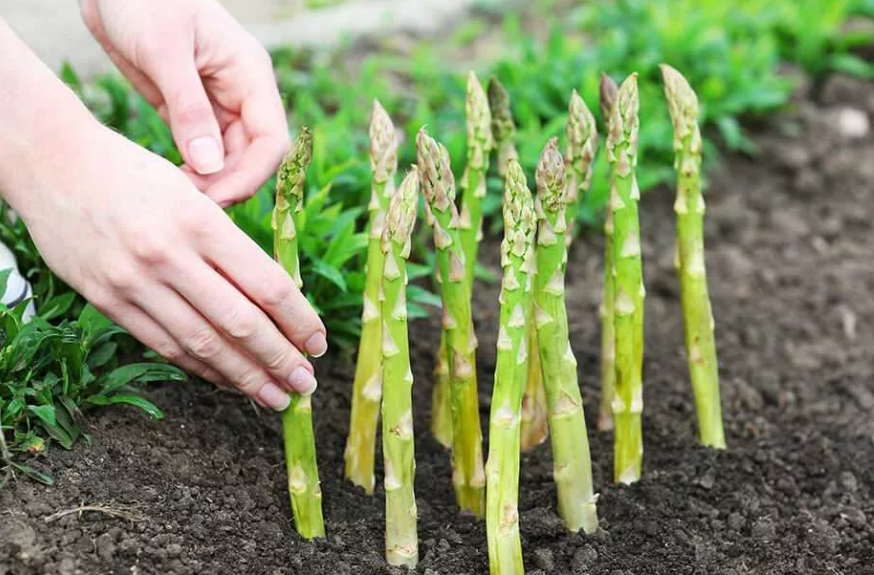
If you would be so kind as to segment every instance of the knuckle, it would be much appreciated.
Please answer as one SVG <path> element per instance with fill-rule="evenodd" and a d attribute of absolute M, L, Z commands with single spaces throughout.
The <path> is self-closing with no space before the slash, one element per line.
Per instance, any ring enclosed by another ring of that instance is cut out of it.
<path fill-rule="evenodd" d="M 263 306 L 273 309 L 282 307 L 288 305 L 294 294 L 294 289 L 290 279 L 283 278 L 284 281 L 278 282 L 271 282 L 265 289 L 262 299 Z"/>
<path fill-rule="evenodd" d="M 247 395 L 255 395 L 266 382 L 257 369 L 250 369 L 239 376 L 234 382 L 235 387 L 240 391 Z"/>
<path fill-rule="evenodd" d="M 164 358 L 172 363 L 178 363 L 183 359 L 185 355 L 182 349 L 174 342 L 167 340 L 164 341 L 156 342 L 153 348 L 154 351 Z"/>
<path fill-rule="evenodd" d="M 214 330 L 208 327 L 204 327 L 192 333 L 185 341 L 186 349 L 190 355 L 202 360 L 209 360 L 216 357 L 221 353 L 223 346 L 221 340 Z"/>
<path fill-rule="evenodd" d="M 133 253 L 137 260 L 149 266 L 159 265 L 165 263 L 168 259 L 170 252 L 166 242 L 158 231 L 154 231 L 150 233 L 137 233 L 133 234 L 134 240 L 131 247 Z"/>
<path fill-rule="evenodd" d="M 232 310 L 227 314 L 224 330 L 231 338 L 240 341 L 248 341 L 252 339 L 257 335 L 259 326 L 258 318 L 252 313 Z"/>
<path fill-rule="evenodd" d="M 183 125 L 195 125 L 204 123 L 212 120 L 213 116 L 213 110 L 206 101 L 202 102 L 196 101 L 194 102 L 185 100 L 186 96 L 179 94 L 173 95 L 176 102 L 175 110 L 170 113 L 175 116 L 175 120 Z"/>
<path fill-rule="evenodd" d="M 289 349 L 283 349 L 272 354 L 265 363 L 265 367 L 272 372 L 278 372 L 288 367 L 292 364 L 293 356 Z"/>
<path fill-rule="evenodd" d="M 137 280 L 137 275 L 133 270 L 126 266 L 118 265 L 109 268 L 106 275 L 105 280 L 110 289 L 117 293 L 126 293 L 132 290 L 136 284 Z"/>
<path fill-rule="evenodd" d="M 208 235 L 212 228 L 210 219 L 204 210 L 200 210 L 192 209 L 180 214 L 182 228 L 190 235 L 195 237 L 202 238 Z"/>

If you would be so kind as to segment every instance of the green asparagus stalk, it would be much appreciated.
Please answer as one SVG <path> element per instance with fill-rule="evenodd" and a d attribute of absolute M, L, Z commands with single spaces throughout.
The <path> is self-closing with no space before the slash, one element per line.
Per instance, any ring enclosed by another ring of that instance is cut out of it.
<path fill-rule="evenodd" d="M 414 167 L 404 179 L 397 193 L 392 199 L 382 240 L 384 263 L 382 275 L 382 295 L 383 325 L 381 348 L 384 389 L 382 401 L 382 428 L 386 501 L 386 560 L 391 565 L 401 565 L 414 568 L 418 562 L 417 511 L 414 490 L 415 466 L 413 432 L 412 391 L 413 378 L 410 363 L 407 319 L 406 290 L 407 279 L 406 263 L 411 247 L 411 235 L 415 222 L 418 204 L 419 178 Z"/>
<path fill-rule="evenodd" d="M 376 437 L 382 388 L 382 360 L 379 348 L 382 337 L 382 320 L 378 297 L 384 257 L 382 252 L 381 241 L 388 205 L 394 189 L 394 179 L 397 167 L 397 146 L 394 127 L 389 116 L 378 101 L 374 101 L 370 127 L 372 186 L 368 225 L 369 229 L 365 287 L 363 297 L 362 329 L 353 388 L 349 432 L 345 452 L 345 477 L 372 495 L 374 487 L 374 468 Z"/>
<path fill-rule="evenodd" d="M 516 128 L 510 105 L 510 97 L 505 88 L 496 77 L 492 76 L 489 81 L 488 88 L 488 103 L 491 114 L 491 127 L 494 144 L 497 154 L 497 167 L 500 177 L 506 182 L 508 174 L 508 165 L 511 160 L 518 160 L 518 152 L 515 144 Z"/>
<path fill-rule="evenodd" d="M 635 171 L 637 160 L 639 121 L 638 113 L 639 105 L 636 74 L 632 74 L 624 81 L 617 94 L 617 99 L 611 113 L 607 139 L 607 152 L 612 174 L 610 206 L 613 219 L 613 249 L 615 360 L 615 391 L 613 400 L 614 436 L 614 479 L 623 483 L 631 483 L 640 479 L 643 451 L 641 421 L 643 406 L 642 379 L 644 304 L 645 291 L 643 285 L 638 207 L 639 191 Z"/>
<path fill-rule="evenodd" d="M 614 280 L 613 271 L 613 217 L 612 210 L 608 201 L 604 230 L 605 255 L 604 260 L 604 279 L 602 301 L 600 309 L 601 325 L 601 399 L 597 426 L 599 430 L 606 431 L 613 428 L 612 408 L 614 392 L 615 370 L 615 343 L 613 301 L 614 296 L 613 289 Z M 602 72 L 600 87 L 600 110 L 604 123 L 608 125 L 619 88 L 611 78 Z"/>
<path fill-rule="evenodd" d="M 522 451 L 527 451 L 545 441 L 548 435 L 546 396 L 542 380 L 536 331 L 533 327 L 533 321 L 529 321 L 529 352 L 528 373 L 522 403 L 521 446 Z M 488 98 L 492 121 L 492 132 L 497 152 L 497 171 L 507 186 L 508 164 L 511 160 L 518 160 L 518 154 L 515 143 L 516 128 L 511 109 L 509 93 L 496 77 L 491 76 L 488 86 Z"/>
<path fill-rule="evenodd" d="M 486 194 L 486 174 L 488 167 L 490 153 L 494 145 L 492 134 L 491 117 L 487 96 L 475 74 L 470 71 L 467 82 L 466 114 L 467 134 L 467 164 L 461 183 L 463 192 L 460 218 L 457 226 L 464 251 L 466 276 L 472 285 L 480 240 L 482 236 L 482 200 Z"/>
<path fill-rule="evenodd" d="M 489 154 L 494 145 L 492 134 L 493 123 L 489 108 L 488 98 L 474 73 L 470 72 L 468 76 L 466 106 L 468 141 L 466 170 L 462 178 L 463 197 L 462 206 L 458 227 L 466 258 L 466 274 L 472 285 L 479 243 L 482 235 L 482 212 L 481 203 L 486 191 L 486 174 L 488 167 Z M 446 448 L 452 442 L 451 407 L 447 399 L 451 394 L 448 389 L 448 356 L 446 339 L 442 335 L 435 365 L 435 384 L 432 401 L 432 434 Z M 504 153 L 516 153 L 510 138 L 508 148 Z"/>
<path fill-rule="evenodd" d="M 448 358 L 445 331 L 441 331 L 441 337 L 437 357 L 435 358 L 434 385 L 432 396 L 431 426 L 432 436 L 446 449 L 451 449 L 453 440 L 452 423 L 451 395 L 449 373 L 449 362 Z"/>
<path fill-rule="evenodd" d="M 476 339 L 472 329 L 471 304 L 472 283 L 466 275 L 465 260 L 466 256 L 460 237 L 461 221 L 455 203 L 455 190 L 448 152 L 422 129 L 417 136 L 418 166 L 429 221 L 432 226 L 443 301 L 443 330 L 445 330 L 449 362 L 453 441 L 452 453 L 453 479 L 457 502 L 463 511 L 471 511 L 477 518 L 484 515 L 485 499 L 484 495 L 485 477 L 483 466 L 482 443 L 476 380 Z"/>
<path fill-rule="evenodd" d="M 528 330 L 532 307 L 532 277 L 534 270 L 534 238 L 536 227 L 533 200 L 521 167 L 516 160 L 511 159 L 508 164 L 503 210 L 504 222 L 504 240 L 501 247 L 502 265 L 504 273 L 500 299 L 500 326 L 497 344 L 497 357 L 491 408 L 489 453 L 487 468 L 487 529 L 490 571 L 491 575 L 524 575 L 518 515 L 521 403 L 528 371 Z"/>
<path fill-rule="evenodd" d="M 536 171 L 537 193 L 536 207 L 539 224 L 536 253 L 535 298 L 534 314 L 540 348 L 540 356 L 549 412 L 549 422 L 554 463 L 554 479 L 557 487 L 559 512 L 569 530 L 576 532 L 582 529 L 587 533 L 596 532 L 598 525 L 595 496 L 593 489 L 591 463 L 583 405 L 577 377 L 577 363 L 570 344 L 565 297 L 564 259 L 566 255 L 565 234 L 567 230 L 566 215 L 566 191 L 564 162 L 555 138 L 551 138 L 544 150 Z"/>
<path fill-rule="evenodd" d="M 322 511 L 322 496 L 319 479 L 312 417 L 311 396 L 292 393 L 290 405 L 282 414 L 284 444 L 286 459 L 289 492 L 296 528 L 300 535 L 307 539 L 326 536 Z M 297 233 L 293 215 L 302 210 L 306 169 L 312 158 L 312 134 L 304 126 L 277 173 L 276 202 L 272 217 L 275 257 L 294 280 L 298 287 L 302 287 L 299 263 Z"/>
<path fill-rule="evenodd" d="M 674 210 L 677 215 L 677 270 L 681 287 L 681 301 L 685 332 L 685 342 L 689 371 L 696 403 L 701 444 L 722 449 L 726 447 L 722 422 L 717 355 L 713 331 L 714 325 L 708 291 L 704 254 L 703 223 L 705 205 L 701 190 L 700 168 L 701 164 L 701 138 L 698 123 L 699 107 L 696 95 L 684 77 L 671 66 L 661 65 L 663 80 L 674 132 L 675 168 L 678 174 L 677 195 Z"/>
<path fill-rule="evenodd" d="M 566 235 L 566 244 L 570 245 L 574 237 L 574 229 L 579 211 L 581 200 L 591 187 L 594 159 L 598 143 L 598 134 L 594 117 L 575 89 L 569 101 L 569 114 L 566 130 L 568 144 L 565 155 L 565 161 L 568 168 L 567 173 L 567 211 L 566 216 L 568 228 Z"/>

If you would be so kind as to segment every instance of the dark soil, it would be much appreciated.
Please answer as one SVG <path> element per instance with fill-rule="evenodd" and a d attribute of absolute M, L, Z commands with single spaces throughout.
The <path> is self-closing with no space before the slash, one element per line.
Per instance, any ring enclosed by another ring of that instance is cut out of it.
<path fill-rule="evenodd" d="M 671 191 L 655 190 L 643 200 L 644 256 L 648 290 L 645 383 L 645 472 L 641 483 L 628 487 L 611 484 L 611 435 L 595 432 L 601 246 L 597 238 L 583 238 L 572 252 L 568 293 L 572 335 L 585 392 L 602 526 L 597 536 L 568 535 L 556 515 L 548 443 L 523 457 L 521 515 L 528 573 L 589 574 L 874 574 L 874 385 L 874 193 L 874 136 L 850 137 L 850 107 L 868 117 L 874 112 L 874 89 L 867 84 L 835 76 L 804 100 L 756 139 L 763 153 L 755 159 L 728 156 L 711 179 L 707 228 L 709 269 L 720 356 L 728 451 L 720 452 L 698 446 L 692 400 L 683 354 L 678 289 L 672 265 L 673 218 Z M 315 400 L 318 445 L 329 539 L 309 544 L 295 535 L 287 501 L 279 419 L 238 397 L 200 384 L 155 386 L 148 395 L 165 409 L 167 418 L 158 423 L 131 409 L 108 408 L 92 419 L 93 446 L 80 445 L 70 452 L 53 451 L 48 461 L 58 483 L 52 488 L 21 480 L 0 493 L 0 574 L 394 574 L 382 561 L 383 493 L 368 497 L 343 481 L 343 457 L 353 365 L 329 359 L 319 362 L 320 387 Z M 421 560 L 418 572 L 429 574 L 479 574 L 488 572 L 484 524 L 455 513 L 448 458 L 427 432 L 433 350 L 439 337 L 437 320 L 415 324 L 413 332 Z M 481 409 L 485 420 L 494 361 L 496 286 L 484 287 L 476 293 L 480 346 Z M 84 504 L 132 510 L 133 520 L 93 511 L 46 522 L 44 518 Z M 487 260 L 497 261 L 498 241 L 490 238 L 482 248 Z"/>

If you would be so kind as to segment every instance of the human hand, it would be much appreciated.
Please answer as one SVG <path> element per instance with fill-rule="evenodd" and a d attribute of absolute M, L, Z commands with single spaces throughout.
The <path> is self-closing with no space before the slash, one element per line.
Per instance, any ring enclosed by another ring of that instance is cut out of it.
<path fill-rule="evenodd" d="M 277 89 L 270 58 L 264 48 L 251 36 L 214 0 L 79 0 L 83 19 L 90 30 L 122 72 L 169 124 L 185 163 L 183 169 L 196 186 L 223 207 L 247 199 L 276 169 L 289 145 L 286 117 Z"/>
<path fill-rule="evenodd" d="M 164 357 L 217 384 L 231 384 L 264 405 L 281 410 L 289 404 L 288 390 L 311 393 L 316 385 L 312 367 L 297 349 L 319 356 L 326 351 L 325 327 L 286 272 L 235 226 L 219 206 L 200 193 L 175 166 L 88 118 L 88 122 L 45 140 L 50 143 L 16 159 L 20 164 L 2 183 L 26 223 L 41 254 L 56 273 L 113 320 L 129 330 L 131 334 Z"/>

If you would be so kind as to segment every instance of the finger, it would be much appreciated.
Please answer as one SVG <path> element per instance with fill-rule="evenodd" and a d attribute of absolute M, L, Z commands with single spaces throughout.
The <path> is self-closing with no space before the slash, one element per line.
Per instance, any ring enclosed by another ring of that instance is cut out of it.
<path fill-rule="evenodd" d="M 222 375 L 243 393 L 278 411 L 284 410 L 290 402 L 289 396 L 267 373 L 250 358 L 224 340 L 214 328 L 176 292 L 167 287 L 163 287 L 145 297 L 141 296 L 139 304 L 145 312 L 164 328 L 181 346 L 186 353 L 208 365 Z"/>
<path fill-rule="evenodd" d="M 279 165 L 290 144 L 285 111 L 276 85 L 276 81 L 269 56 L 260 47 L 250 59 L 247 68 L 248 75 L 247 82 L 251 89 L 244 95 L 240 108 L 240 118 L 246 130 L 250 143 L 233 172 L 209 190 L 208 195 L 222 205 L 232 203 L 253 194 L 261 184 L 269 178 Z"/>
<path fill-rule="evenodd" d="M 200 174 L 209 174 L 221 171 L 224 166 L 224 153 L 220 128 L 200 75 L 193 58 L 179 58 L 178 54 L 187 53 L 180 50 L 162 53 L 176 54 L 176 58 L 160 58 L 159 65 L 149 65 L 148 73 L 160 91 L 166 106 L 173 137 L 186 163 Z"/>
<path fill-rule="evenodd" d="M 107 311 L 108 316 L 126 329 L 130 334 L 144 345 L 172 363 L 177 365 L 191 373 L 216 385 L 227 386 L 228 382 L 225 378 L 202 362 L 184 352 L 181 346 L 159 325 L 137 306 L 130 304 L 120 304 Z"/>
<path fill-rule="evenodd" d="M 180 167 L 197 188 L 209 196 L 210 188 L 234 171 L 242 155 L 250 143 L 241 122 L 237 120 L 223 127 L 223 137 L 225 156 L 225 166 L 223 172 L 205 175 L 200 175 L 190 167 L 184 164 Z"/>
<path fill-rule="evenodd" d="M 255 242 L 236 228 L 229 218 L 224 218 L 216 231 L 219 237 L 225 238 L 223 242 L 204 240 L 201 251 L 214 267 L 253 302 L 270 316 L 285 336 L 299 349 L 319 358 L 327 351 L 326 331 L 322 321 L 286 271 L 277 263 L 265 254 Z"/>
<path fill-rule="evenodd" d="M 183 281 L 178 281 L 172 286 L 225 337 L 248 354 L 280 382 L 286 382 L 289 391 L 308 391 L 315 383 L 312 366 L 278 329 L 262 310 L 255 305 L 215 270 L 204 264 L 196 269 L 187 271 Z"/>

